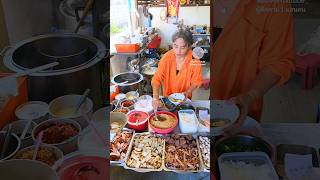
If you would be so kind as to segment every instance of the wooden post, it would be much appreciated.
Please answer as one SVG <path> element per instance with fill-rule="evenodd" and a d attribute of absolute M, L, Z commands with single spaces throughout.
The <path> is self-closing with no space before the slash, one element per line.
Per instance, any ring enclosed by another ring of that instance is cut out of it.
<path fill-rule="evenodd" d="M 2 4 L 2 1 L 0 1 L 0 51 L 5 47 L 9 45 L 9 40 L 7 30 L 6 24 L 5 20 L 4 15 Z M 3 62 L 3 58 L 4 57 L 0 56 L 0 73 L 3 72 L 9 72 L 9 70 L 8 69 L 4 67 Z"/>

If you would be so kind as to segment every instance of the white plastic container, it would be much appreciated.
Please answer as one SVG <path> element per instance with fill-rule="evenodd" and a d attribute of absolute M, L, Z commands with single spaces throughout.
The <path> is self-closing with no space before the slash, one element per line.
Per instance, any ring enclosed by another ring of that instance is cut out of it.
<path fill-rule="evenodd" d="M 198 118 L 197 120 L 196 114 L 193 110 L 189 109 L 191 110 L 187 109 L 189 110 L 182 110 L 178 111 L 179 122 L 179 126 L 181 133 L 189 134 L 190 133 L 196 133 L 198 129 L 199 123 Z"/>
<path fill-rule="evenodd" d="M 249 177 L 253 179 L 253 175 L 254 171 L 257 177 L 256 179 L 262 180 L 266 179 L 271 180 L 279 180 L 279 179 L 268 155 L 262 152 L 236 152 L 234 153 L 225 153 L 221 155 L 218 159 L 218 163 L 220 174 L 221 179 L 227 180 L 235 179 L 230 177 L 235 172 L 231 172 L 228 170 L 233 169 L 237 166 L 238 166 L 238 170 L 236 176 L 243 180 L 247 179 L 244 177 Z M 261 170 L 262 165 L 266 171 L 266 172 Z M 252 166 L 250 167 L 252 168 L 248 169 L 248 165 Z M 229 164 L 228 166 L 226 165 Z M 265 177 L 267 178 L 262 178 Z"/>

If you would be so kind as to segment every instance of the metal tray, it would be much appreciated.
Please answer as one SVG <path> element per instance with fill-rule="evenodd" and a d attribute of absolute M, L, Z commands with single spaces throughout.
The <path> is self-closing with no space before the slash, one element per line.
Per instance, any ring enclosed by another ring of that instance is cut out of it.
<path fill-rule="evenodd" d="M 197 145 L 200 153 L 198 154 L 200 154 L 200 158 L 201 166 L 203 167 L 203 171 L 206 172 L 210 172 L 210 163 L 209 166 L 206 166 L 206 165 L 203 160 L 202 153 L 200 146 L 200 142 L 199 138 L 200 136 L 203 137 L 208 137 L 210 142 L 210 138 L 209 136 L 199 135 L 198 136 L 196 140 L 197 140 Z M 211 162 L 211 158 L 210 156 L 210 160 Z M 210 145 L 211 147 L 211 142 Z M 210 148 L 209 151 L 210 153 Z"/>
<path fill-rule="evenodd" d="M 203 167 L 201 163 L 200 156 L 201 156 L 200 151 L 198 144 L 197 142 L 197 145 L 198 154 L 199 162 L 199 169 L 197 170 L 185 170 L 187 171 L 183 170 L 175 169 L 170 168 L 165 165 L 165 150 L 166 144 L 165 142 L 164 153 L 163 164 L 163 168 L 165 171 L 169 171 L 179 173 L 188 173 L 193 172 L 191 173 L 203 172 Z M 195 139 L 197 141 L 197 135 L 192 134 L 194 140 Z M 181 136 L 189 135 L 191 134 L 175 134 Z"/>
<path fill-rule="evenodd" d="M 152 134 L 148 132 L 143 132 L 145 133 L 135 133 L 133 137 L 130 145 L 124 162 L 123 165 L 125 169 L 129 169 L 138 172 L 143 172 L 141 173 L 150 172 L 154 172 L 161 171 L 163 170 L 164 154 L 165 142 L 162 136 L 156 134 Z M 140 168 L 134 168 L 127 166 L 127 164 L 126 163 L 131 154 L 133 146 L 134 139 L 137 138 L 135 137 L 140 135 L 151 135 L 156 136 L 162 139 L 163 143 L 162 141 L 163 147 L 161 161 L 161 167 L 157 169 Z"/>
<path fill-rule="evenodd" d="M 221 179 L 225 179 L 225 174 L 222 174 L 226 171 L 224 169 L 223 171 L 221 164 L 227 161 L 240 162 L 259 164 L 259 165 L 266 164 L 269 166 L 270 170 L 272 173 L 273 178 L 269 180 L 279 180 L 279 179 L 273 166 L 271 161 L 266 153 L 260 152 L 237 152 L 235 153 L 225 153 L 221 155 L 218 159 L 218 164 L 219 168 L 220 176 Z"/>
<path fill-rule="evenodd" d="M 125 159 L 120 159 L 119 161 L 110 161 L 110 164 L 113 165 L 118 166 L 122 166 L 124 162 L 124 160 L 127 158 L 130 146 L 132 143 L 135 132 L 134 130 L 126 128 L 123 128 L 121 131 L 121 133 L 125 131 L 127 132 L 131 132 L 133 136 L 132 136 L 130 141 L 129 143 L 129 147 L 126 153 Z M 113 141 L 115 137 L 111 140 Z"/>

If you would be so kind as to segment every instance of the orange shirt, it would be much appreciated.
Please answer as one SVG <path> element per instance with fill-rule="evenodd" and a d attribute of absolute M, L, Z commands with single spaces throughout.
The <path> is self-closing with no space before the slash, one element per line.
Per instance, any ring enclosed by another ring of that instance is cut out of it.
<path fill-rule="evenodd" d="M 278 81 L 278 85 L 285 83 L 294 71 L 293 25 L 292 15 L 290 13 L 278 12 L 258 12 L 256 8 L 263 6 L 266 8 L 274 8 L 279 10 L 290 7 L 284 3 L 263 3 L 258 5 L 256 0 L 243 0 L 238 4 L 219 37 L 216 41 L 212 49 L 211 72 L 212 79 L 211 98 L 225 100 L 246 93 L 251 87 L 252 82 L 255 80 L 260 69 L 267 68 L 282 78 Z M 249 111 L 249 115 L 259 121 L 261 115 L 263 102 L 262 98 L 255 101 Z"/>
<path fill-rule="evenodd" d="M 192 54 L 192 50 L 188 51 L 185 61 L 177 75 L 176 70 L 176 56 L 173 50 L 170 50 L 163 56 L 158 65 L 158 69 L 153 78 L 151 84 L 154 85 L 159 86 L 163 83 L 163 96 L 168 96 L 173 93 L 181 93 L 186 91 L 191 85 L 195 85 L 200 87 L 202 83 L 202 69 L 200 61 L 196 59 L 193 59 Z M 189 94 L 187 98 L 191 98 L 191 94 Z"/>

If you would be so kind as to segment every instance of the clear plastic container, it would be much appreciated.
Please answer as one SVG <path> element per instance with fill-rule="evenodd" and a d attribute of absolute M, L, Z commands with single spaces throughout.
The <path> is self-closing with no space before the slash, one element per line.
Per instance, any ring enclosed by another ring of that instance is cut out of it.
<path fill-rule="evenodd" d="M 265 180 L 263 179 L 272 180 L 279 180 L 275 170 L 267 154 L 262 152 L 237 152 L 233 153 L 224 153 L 218 158 L 218 162 L 220 174 L 221 179 L 229 180 L 231 175 L 233 175 L 237 172 L 236 175 L 240 179 L 245 180 L 245 177 L 251 177 L 249 178 L 254 179 Z M 232 172 L 230 170 L 234 171 L 234 169 L 238 169 L 238 171 Z M 255 174 L 257 178 L 253 178 Z"/>
<path fill-rule="evenodd" d="M 179 126 L 181 133 L 196 133 L 198 130 L 199 122 L 195 113 L 193 110 L 189 110 L 190 109 L 186 110 L 182 110 L 178 111 L 179 121 Z"/>

